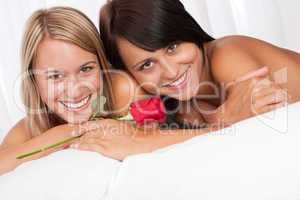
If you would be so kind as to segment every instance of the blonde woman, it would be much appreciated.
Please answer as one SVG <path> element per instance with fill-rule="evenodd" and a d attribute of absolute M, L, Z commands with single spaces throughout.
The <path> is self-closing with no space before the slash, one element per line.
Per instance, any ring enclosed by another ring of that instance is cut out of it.
<path fill-rule="evenodd" d="M 78 130 L 78 124 L 88 121 L 92 113 L 92 101 L 97 97 L 97 92 L 102 91 L 102 95 L 107 99 L 106 110 L 112 110 L 112 103 L 113 103 L 111 82 L 121 83 L 125 78 L 119 75 L 108 76 L 106 72 L 108 65 L 102 47 L 99 34 L 96 28 L 90 20 L 82 13 L 74 9 L 65 7 L 53 7 L 53 8 L 37 11 L 32 15 L 28 21 L 23 40 L 22 49 L 22 85 L 23 101 L 27 112 L 26 117 L 14 126 L 8 133 L 0 147 L 0 174 L 11 170 L 26 161 L 42 157 L 50 153 L 64 148 L 65 146 L 49 151 L 43 152 L 25 159 L 16 159 L 17 155 L 51 144 L 68 137 L 72 136 L 75 130 Z M 115 88 L 121 97 L 123 92 L 128 93 L 123 86 L 122 90 Z M 116 101 L 116 105 L 120 106 L 119 101 Z M 122 102 L 127 101 L 123 97 Z"/>

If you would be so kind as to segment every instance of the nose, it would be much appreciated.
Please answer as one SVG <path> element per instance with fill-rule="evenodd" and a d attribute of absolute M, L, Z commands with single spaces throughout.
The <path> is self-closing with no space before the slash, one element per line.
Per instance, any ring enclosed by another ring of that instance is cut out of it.
<path fill-rule="evenodd" d="M 67 84 L 65 88 L 66 88 L 65 92 L 67 97 L 73 100 L 81 100 L 79 99 L 83 97 L 82 96 L 86 93 L 87 88 L 89 88 L 88 86 L 84 84 L 79 80 L 78 80 L 76 76 L 72 76 L 67 82 L 66 84 Z"/>
<path fill-rule="evenodd" d="M 176 63 L 175 63 L 168 59 L 163 59 L 161 62 L 161 64 L 163 68 L 164 72 L 163 70 L 163 77 L 169 80 L 174 80 L 174 78 L 176 78 L 179 72 L 178 68 L 176 67 Z"/>

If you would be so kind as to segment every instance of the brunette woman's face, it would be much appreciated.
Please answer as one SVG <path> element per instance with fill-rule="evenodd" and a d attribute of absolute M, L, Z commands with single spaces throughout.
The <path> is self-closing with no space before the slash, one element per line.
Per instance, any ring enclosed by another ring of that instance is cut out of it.
<path fill-rule="evenodd" d="M 73 44 L 67 42 L 46 38 L 38 45 L 37 56 L 34 65 L 35 78 L 38 86 L 42 101 L 47 105 L 49 109 L 66 121 L 70 123 L 80 123 L 88 120 L 92 113 L 91 101 L 96 98 L 100 85 L 100 69 L 96 55 L 84 50 Z"/>
<path fill-rule="evenodd" d="M 158 95 L 166 95 L 177 99 L 181 101 L 189 100 L 197 95 L 202 69 L 202 54 L 199 48 L 196 44 L 187 42 L 171 44 L 165 48 L 152 52 L 147 51 L 139 48 L 123 38 L 119 38 L 117 41 L 119 52 L 122 59 L 128 70 L 137 81 L 143 89 L 150 93 Z"/>

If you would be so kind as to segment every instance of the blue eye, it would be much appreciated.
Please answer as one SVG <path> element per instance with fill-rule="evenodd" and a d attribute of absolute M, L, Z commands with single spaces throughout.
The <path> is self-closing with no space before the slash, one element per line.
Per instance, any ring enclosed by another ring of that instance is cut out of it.
<path fill-rule="evenodd" d="M 81 68 L 81 71 L 86 73 L 87 72 L 88 72 L 92 70 L 93 70 L 94 67 L 92 66 L 85 66 Z"/>

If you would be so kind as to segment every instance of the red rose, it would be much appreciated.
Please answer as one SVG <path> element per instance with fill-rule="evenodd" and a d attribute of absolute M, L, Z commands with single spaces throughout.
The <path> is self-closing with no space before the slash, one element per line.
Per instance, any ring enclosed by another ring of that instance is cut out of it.
<path fill-rule="evenodd" d="M 161 123 L 165 122 L 166 118 L 166 111 L 163 103 L 160 98 L 161 97 L 152 97 L 152 98 L 140 100 L 132 103 L 130 107 L 130 112 L 135 121 L 138 125 L 142 125 L 149 122 L 157 121 Z"/>

